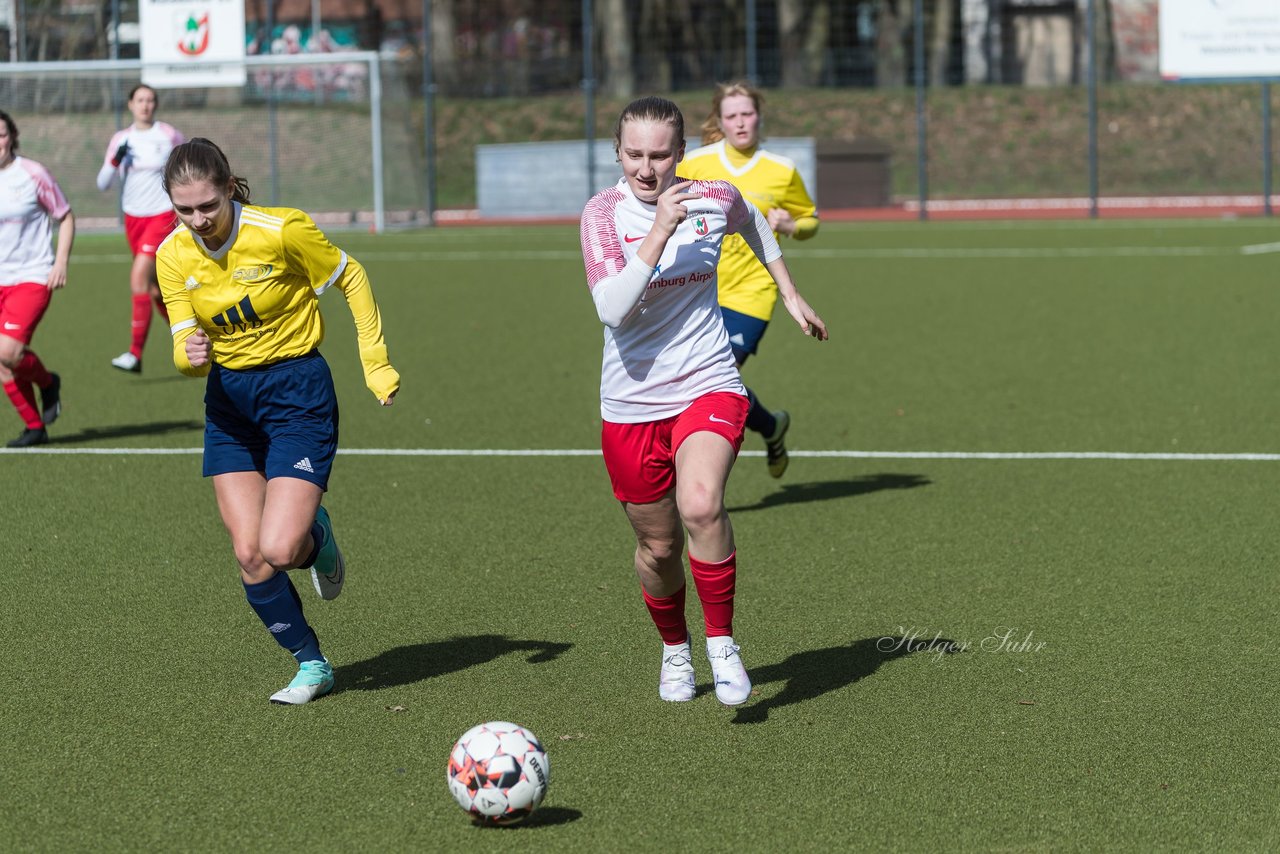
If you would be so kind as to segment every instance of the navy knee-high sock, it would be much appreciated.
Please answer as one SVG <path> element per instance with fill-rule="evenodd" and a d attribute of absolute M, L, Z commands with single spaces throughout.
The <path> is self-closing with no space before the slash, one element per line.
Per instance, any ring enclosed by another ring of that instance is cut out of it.
<path fill-rule="evenodd" d="M 244 585 L 247 600 L 264 625 L 280 645 L 291 652 L 298 662 L 323 659 L 317 636 L 304 618 L 301 600 L 286 572 L 277 572 L 264 582 Z"/>
<path fill-rule="evenodd" d="M 750 405 L 745 424 L 747 428 L 762 435 L 766 438 L 772 436 L 776 432 L 777 426 L 776 420 L 770 411 L 762 405 L 753 390 L 747 387 L 747 394 Z"/>
<path fill-rule="evenodd" d="M 314 564 L 324 540 L 324 529 L 317 520 L 312 524 L 310 533 L 313 540 L 313 547 L 308 556 L 299 564 L 298 568 L 303 569 L 310 569 Z"/>

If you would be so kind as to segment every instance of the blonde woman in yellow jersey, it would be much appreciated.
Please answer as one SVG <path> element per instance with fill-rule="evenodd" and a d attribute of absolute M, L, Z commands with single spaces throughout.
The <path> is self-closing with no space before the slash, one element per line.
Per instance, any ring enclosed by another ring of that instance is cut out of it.
<path fill-rule="evenodd" d="M 399 389 L 399 376 L 389 362 L 377 306 L 363 266 L 330 243 L 308 215 L 296 209 L 252 206 L 246 181 L 233 175 L 223 151 L 207 139 L 196 138 L 173 149 L 162 176 L 180 225 L 157 250 L 158 279 L 169 312 L 177 368 L 188 376 L 207 376 L 203 475 L 211 477 L 222 519 L 230 535 L 249 604 L 278 643 L 293 654 L 300 668 L 290 684 L 271 696 L 272 703 L 304 704 L 333 690 L 334 673 L 303 613 L 301 601 L 286 572 L 307 567 L 320 598 L 333 600 L 343 588 L 345 569 L 322 498 L 338 443 L 338 408 L 329 368 L 317 349 L 324 336 L 318 297 L 332 287 L 343 294 L 354 317 L 366 383 L 382 405 L 391 405 Z"/>
<path fill-rule="evenodd" d="M 775 234 L 802 241 L 816 234 L 819 223 L 814 204 L 793 162 L 760 147 L 762 94 L 747 83 L 741 81 L 719 85 L 713 96 L 711 112 L 702 127 L 702 146 L 688 153 L 679 169 L 680 178 L 706 180 L 728 180 L 763 213 Z M 733 234 L 725 239 L 718 269 L 718 299 L 739 369 L 756 350 L 771 318 L 778 293 L 776 283 L 741 237 Z M 785 441 L 791 418 L 785 410 L 769 411 L 750 387 L 746 388 L 750 404 L 746 427 L 762 436 L 766 445 L 768 471 L 775 478 L 781 477 L 789 464 Z"/>

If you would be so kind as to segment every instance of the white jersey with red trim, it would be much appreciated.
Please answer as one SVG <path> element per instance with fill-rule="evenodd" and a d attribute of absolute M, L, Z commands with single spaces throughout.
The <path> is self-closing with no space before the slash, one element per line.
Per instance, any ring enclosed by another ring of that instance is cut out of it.
<path fill-rule="evenodd" d="M 163 187 L 162 178 L 163 169 L 172 150 L 185 141 L 184 136 L 169 124 L 157 121 L 149 129 L 141 130 L 132 125 L 115 133 L 110 140 L 97 181 L 98 188 L 105 191 L 118 179 L 123 181 L 121 207 L 126 215 L 142 217 L 164 214 L 172 210 L 172 205 Z M 127 157 L 117 166 L 113 166 L 111 162 L 120 146 L 127 141 L 129 146 Z"/>
<path fill-rule="evenodd" d="M 7 286 L 27 282 L 45 283 L 55 259 L 51 241 L 52 233 L 51 220 L 61 221 L 70 211 L 70 207 L 59 185 L 44 165 L 18 155 L 8 166 L 0 170 L 0 285 Z"/>
<path fill-rule="evenodd" d="M 753 211 L 733 185 L 724 181 L 697 181 L 687 190 L 703 196 L 685 203 L 689 214 L 669 239 L 641 299 L 616 328 L 605 327 L 600 397 L 602 419 L 617 423 L 642 423 L 676 416 L 703 395 L 716 392 L 746 393 L 737 369 L 717 301 L 716 272 L 724 236 L 742 231 L 754 234 Z M 618 184 L 597 194 L 586 204 L 581 221 L 581 239 L 588 284 L 591 289 L 623 271 L 654 224 L 657 206 L 637 200 L 624 177 Z"/>

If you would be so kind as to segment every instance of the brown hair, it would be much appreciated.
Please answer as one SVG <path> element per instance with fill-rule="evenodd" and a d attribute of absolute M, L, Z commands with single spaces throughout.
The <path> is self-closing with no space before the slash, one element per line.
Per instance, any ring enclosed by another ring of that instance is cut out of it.
<path fill-rule="evenodd" d="M 226 156 L 216 144 L 205 138 L 196 137 L 174 148 L 170 154 L 162 175 L 163 185 L 166 192 L 171 194 L 171 187 L 189 185 L 196 182 L 207 180 L 216 187 L 226 187 L 234 184 L 231 199 L 245 205 L 250 203 L 250 189 L 246 180 L 233 174 Z"/>
<path fill-rule="evenodd" d="M 15 122 L 7 112 L 0 110 L 0 119 L 6 126 L 8 130 L 10 138 L 10 149 L 11 155 L 16 155 L 18 148 L 18 129 Z"/>
<path fill-rule="evenodd" d="M 674 128 L 678 143 L 683 143 L 685 138 L 684 119 L 679 107 L 672 101 L 656 96 L 647 96 L 633 101 L 624 108 L 617 121 L 614 132 L 615 153 L 620 154 L 622 128 L 625 123 L 631 121 L 644 121 L 669 124 Z"/>
<path fill-rule="evenodd" d="M 722 103 L 725 98 L 735 96 L 745 96 L 751 98 L 757 112 L 761 114 L 764 98 L 760 91 L 746 81 L 738 80 L 719 84 L 713 94 L 711 112 L 701 125 L 702 145 L 708 145 L 724 138 L 724 134 L 720 124 Z"/>
<path fill-rule="evenodd" d="M 144 83 L 139 83 L 131 88 L 128 94 L 127 102 L 131 102 L 139 90 L 146 89 L 151 91 L 158 105 L 158 92 L 151 86 Z"/>

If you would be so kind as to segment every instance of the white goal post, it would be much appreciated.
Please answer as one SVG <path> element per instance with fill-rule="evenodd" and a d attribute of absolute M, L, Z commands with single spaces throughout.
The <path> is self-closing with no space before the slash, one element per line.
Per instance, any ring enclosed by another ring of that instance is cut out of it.
<path fill-rule="evenodd" d="M 302 208 L 327 227 L 364 226 L 381 233 L 387 226 L 387 170 L 383 150 L 383 85 L 379 54 L 371 51 L 246 57 L 247 81 L 243 87 L 158 88 L 157 119 L 173 125 L 188 138 L 200 136 L 213 140 L 226 152 L 234 173 L 249 180 L 254 203 Z M 133 121 L 125 106 L 129 90 L 140 82 L 144 66 L 140 60 L 87 61 L 0 64 L 0 109 L 7 110 L 19 127 L 20 152 L 48 166 L 85 224 L 106 227 L 118 221 L 118 195 L 97 192 L 94 180 L 113 132 Z M 399 222 L 416 221 L 421 206 L 420 182 L 407 117 L 393 171 Z"/>

